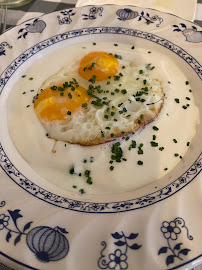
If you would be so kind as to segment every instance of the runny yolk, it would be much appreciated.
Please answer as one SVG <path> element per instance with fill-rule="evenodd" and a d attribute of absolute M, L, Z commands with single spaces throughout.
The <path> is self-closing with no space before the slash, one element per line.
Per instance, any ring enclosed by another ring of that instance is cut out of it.
<path fill-rule="evenodd" d="M 87 80 L 91 79 L 95 74 L 96 78 L 95 81 L 100 81 L 108 79 L 110 77 L 114 76 L 118 71 L 120 66 L 118 61 L 115 56 L 105 52 L 92 52 L 83 57 L 80 63 L 78 71 L 81 77 Z"/>
<path fill-rule="evenodd" d="M 73 113 L 79 110 L 85 109 L 85 104 L 89 102 L 90 98 L 87 93 L 86 89 L 80 86 L 76 87 L 75 85 L 72 85 L 75 90 L 71 90 L 71 87 L 66 88 L 62 91 L 58 91 L 58 87 L 64 87 L 60 84 L 53 87 L 57 86 L 57 90 L 52 90 L 51 87 L 45 88 L 47 89 L 42 90 L 35 101 L 34 106 L 35 111 L 38 117 L 46 122 L 49 121 L 63 120 L 70 121 Z"/>

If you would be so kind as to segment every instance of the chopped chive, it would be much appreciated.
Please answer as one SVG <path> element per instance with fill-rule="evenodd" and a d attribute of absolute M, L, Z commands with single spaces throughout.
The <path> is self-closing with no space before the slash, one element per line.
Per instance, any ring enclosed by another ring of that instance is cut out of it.
<path fill-rule="evenodd" d="M 77 186 L 73 185 L 73 188 L 77 188 Z"/>
<path fill-rule="evenodd" d="M 96 45 L 95 41 L 94 43 L 93 41 L 93 45 Z"/>
<path fill-rule="evenodd" d="M 187 109 L 187 106 L 183 105 L 182 107 L 183 109 Z"/>
<path fill-rule="evenodd" d="M 177 98 L 175 99 L 176 103 L 180 103 L 179 99 Z"/>
<path fill-rule="evenodd" d="M 187 146 L 190 146 L 190 142 L 187 142 Z"/>
<path fill-rule="evenodd" d="M 79 191 L 81 194 L 85 193 L 85 190 L 84 189 L 80 189 Z"/>
<path fill-rule="evenodd" d="M 74 174 L 74 167 L 71 167 L 69 171 L 70 174 Z"/>
<path fill-rule="evenodd" d="M 164 147 L 159 147 L 159 150 L 162 151 L 164 150 Z"/>
<path fill-rule="evenodd" d="M 72 99 L 72 95 L 69 91 L 68 96 L 71 100 Z"/>
<path fill-rule="evenodd" d="M 118 44 L 114 44 L 114 46 L 118 46 Z"/>
<path fill-rule="evenodd" d="M 82 107 L 86 108 L 84 107 L 87 107 L 87 103 L 83 103 L 82 106 Z"/>
<path fill-rule="evenodd" d="M 22 75 L 22 78 L 25 78 L 26 76 L 27 75 Z"/>
<path fill-rule="evenodd" d="M 110 136 L 113 137 L 114 137 L 114 133 L 111 133 Z"/>
<path fill-rule="evenodd" d="M 175 153 L 174 156 L 177 157 L 180 155 L 177 153 Z"/>
<path fill-rule="evenodd" d="M 188 100 L 190 100 L 190 98 L 188 97 L 185 98 Z"/>
<path fill-rule="evenodd" d="M 122 94 L 126 94 L 128 92 L 124 89 L 122 90 L 121 91 Z"/>
<path fill-rule="evenodd" d="M 64 95 L 63 91 L 61 94 L 60 92 L 60 96 L 64 96 Z"/>
<path fill-rule="evenodd" d="M 189 81 L 186 81 L 185 84 L 188 85 L 189 85 Z"/>
<path fill-rule="evenodd" d="M 169 169 L 168 168 L 164 168 L 165 171 Z"/>
<path fill-rule="evenodd" d="M 71 111 L 68 111 L 67 114 L 70 115 L 71 115 Z"/>
<path fill-rule="evenodd" d="M 143 74 L 143 70 L 139 70 L 139 74 Z"/>
<path fill-rule="evenodd" d="M 177 140 L 175 139 L 172 140 L 174 141 L 172 142 L 177 143 Z"/>
<path fill-rule="evenodd" d="M 27 108 L 31 106 L 29 105 L 26 106 Z"/>
<path fill-rule="evenodd" d="M 158 145 L 158 143 L 153 141 L 150 142 L 150 143 L 152 147 L 157 147 Z"/>
<path fill-rule="evenodd" d="M 30 77 L 29 80 L 33 80 L 33 77 Z"/>
<path fill-rule="evenodd" d="M 135 46 L 132 46 L 131 48 L 132 50 L 135 49 Z"/>
<path fill-rule="evenodd" d="M 26 94 L 26 92 L 23 92 L 23 94 Z"/>
<path fill-rule="evenodd" d="M 137 163 L 139 165 L 143 165 L 143 162 L 139 160 Z"/>
<path fill-rule="evenodd" d="M 153 135 L 153 140 L 156 140 L 156 135 Z"/>
<path fill-rule="evenodd" d="M 114 170 L 114 166 L 110 166 L 110 169 L 111 171 Z"/>
<path fill-rule="evenodd" d="M 160 129 L 158 127 L 154 126 L 153 125 L 153 130 L 158 131 Z"/>

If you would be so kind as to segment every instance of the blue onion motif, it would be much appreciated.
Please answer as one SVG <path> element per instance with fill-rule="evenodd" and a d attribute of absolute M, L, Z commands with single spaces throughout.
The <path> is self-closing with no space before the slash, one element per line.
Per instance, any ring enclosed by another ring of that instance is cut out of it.
<path fill-rule="evenodd" d="M 28 234 L 26 238 L 27 244 L 31 251 L 35 253 L 37 259 L 43 262 L 57 261 L 62 259 L 68 254 L 69 250 L 69 244 L 66 238 L 63 233 L 67 233 L 65 229 L 59 227 L 53 228 L 46 226 L 39 226 L 34 228 L 28 233 Z"/>
<path fill-rule="evenodd" d="M 26 237 L 26 241 L 29 248 L 32 252 L 34 252 L 36 257 L 39 261 L 48 263 L 48 262 L 61 260 L 68 254 L 69 250 L 69 244 L 67 238 L 63 235 L 68 233 L 64 228 L 58 227 L 53 228 L 46 226 L 39 226 L 34 228 L 30 230 L 30 226 L 32 225 L 33 221 L 26 223 L 21 229 L 18 224 L 18 219 L 23 217 L 20 209 L 8 210 L 8 214 L 0 213 L 0 231 L 3 230 L 6 232 L 6 240 L 8 244 L 12 239 L 15 246 L 21 241 L 23 237 Z M 3 207 L 5 205 L 5 201 L 0 202 L 0 207 Z"/>
<path fill-rule="evenodd" d="M 18 32 L 18 34 L 20 34 L 17 39 L 19 39 L 23 37 L 25 39 L 29 32 L 30 33 L 42 33 L 43 31 L 46 27 L 46 23 L 42 20 L 39 20 L 38 18 L 34 20 L 33 23 L 26 23 L 24 28 L 21 28 Z"/>
<path fill-rule="evenodd" d="M 197 43 L 202 42 L 202 31 L 198 31 L 196 27 L 194 26 L 191 27 L 193 28 L 187 28 L 187 26 L 183 23 L 178 24 L 181 26 L 175 25 L 173 25 L 174 28 L 173 32 L 182 32 L 182 34 L 186 37 L 186 41 L 188 42 Z"/>
<path fill-rule="evenodd" d="M 129 20 L 135 18 L 139 15 L 137 11 L 134 11 L 130 9 L 126 8 L 124 9 L 120 9 L 115 13 L 117 14 L 119 18 L 117 19 L 121 20 L 126 21 L 124 20 Z"/>

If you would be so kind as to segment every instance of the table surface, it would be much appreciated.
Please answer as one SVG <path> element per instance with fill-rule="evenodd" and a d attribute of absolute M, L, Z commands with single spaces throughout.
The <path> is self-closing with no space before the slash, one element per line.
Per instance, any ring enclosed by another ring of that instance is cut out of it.
<path fill-rule="evenodd" d="M 44 14 L 44 13 L 48 13 L 65 9 L 69 8 L 74 7 L 77 1 L 78 0 L 32 0 L 32 2 L 24 6 L 19 7 L 14 9 L 9 9 L 7 13 L 7 25 L 6 29 L 13 27 L 18 24 L 31 18 L 37 17 Z M 202 0 L 198 0 L 197 3 L 197 7 L 194 22 L 200 26 L 202 27 Z M 14 270 L 4 265 L 0 263 L 0 270 Z M 194 269 L 195 270 L 202 270 L 202 265 Z M 188 1 L 190 0 L 186 0 L 184 1 Z"/>

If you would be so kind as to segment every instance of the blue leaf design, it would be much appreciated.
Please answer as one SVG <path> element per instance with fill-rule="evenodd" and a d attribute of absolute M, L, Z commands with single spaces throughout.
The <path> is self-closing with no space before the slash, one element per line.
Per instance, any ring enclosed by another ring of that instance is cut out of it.
<path fill-rule="evenodd" d="M 147 13 L 146 14 L 149 18 L 149 14 Z"/>
<path fill-rule="evenodd" d="M 6 236 L 6 240 L 8 243 L 11 237 L 12 236 L 10 231 L 9 230 Z"/>
<path fill-rule="evenodd" d="M 117 246 L 122 246 L 126 244 L 126 243 L 122 241 L 118 241 L 113 243 Z"/>
<path fill-rule="evenodd" d="M 197 31 L 197 28 L 194 26 L 192 26 L 193 29 Z"/>
<path fill-rule="evenodd" d="M 142 17 L 144 14 L 143 10 L 141 13 Z"/>
<path fill-rule="evenodd" d="M 166 262 L 167 266 L 170 264 L 174 263 L 174 261 L 175 255 L 171 255 L 167 257 Z"/>
<path fill-rule="evenodd" d="M 139 17 L 138 21 L 141 21 L 142 17 Z"/>
<path fill-rule="evenodd" d="M 178 25 L 173 25 L 171 26 L 179 28 Z"/>
<path fill-rule="evenodd" d="M 163 247 L 159 250 L 158 255 L 159 255 L 167 252 L 168 248 L 169 247 Z"/>
<path fill-rule="evenodd" d="M 33 23 L 36 23 L 38 20 L 38 18 L 34 20 Z"/>
<path fill-rule="evenodd" d="M 183 249 L 178 253 L 180 254 L 187 255 L 189 252 L 190 251 L 192 250 L 186 248 L 184 249 Z"/>
<path fill-rule="evenodd" d="M 24 28 L 23 28 L 19 30 L 18 33 L 18 34 L 22 32 L 23 32 Z"/>
<path fill-rule="evenodd" d="M 9 210 L 8 211 L 16 227 L 17 227 L 17 222 L 16 224 L 17 219 L 23 217 L 19 212 L 22 210 L 17 209 L 13 211 Z"/>
<path fill-rule="evenodd" d="M 180 31 L 182 30 L 178 29 L 174 29 L 173 31 L 181 32 Z"/>
<path fill-rule="evenodd" d="M 113 238 L 118 239 L 120 239 L 124 236 L 122 235 L 121 235 L 117 232 L 113 233 L 115 234 L 111 234 Z"/>
<path fill-rule="evenodd" d="M 23 234 L 19 234 L 15 239 L 14 244 L 15 246 L 21 239 L 21 235 Z"/>
<path fill-rule="evenodd" d="M 20 39 L 22 36 L 21 35 L 16 39 Z"/>
<path fill-rule="evenodd" d="M 73 16 L 77 13 L 72 13 L 71 16 Z"/>
<path fill-rule="evenodd" d="M 137 234 L 132 233 L 127 237 L 125 238 L 130 239 L 134 239 L 138 236 L 138 232 Z"/>
<path fill-rule="evenodd" d="M 137 250 L 142 246 L 135 243 L 131 246 L 129 246 L 130 248 L 134 250 Z"/>
<path fill-rule="evenodd" d="M 26 37 L 28 33 L 29 32 L 25 32 L 23 35 L 24 38 L 26 38 Z"/>
<path fill-rule="evenodd" d="M 31 225 L 33 222 L 30 222 L 28 223 L 24 226 L 23 231 L 24 232 L 28 229 L 29 229 Z"/>
<path fill-rule="evenodd" d="M 179 243 L 175 245 L 174 250 L 180 250 L 180 248 L 182 244 L 183 243 Z"/>
<path fill-rule="evenodd" d="M 185 24 L 181 23 L 180 25 L 184 28 L 187 28 Z"/>

